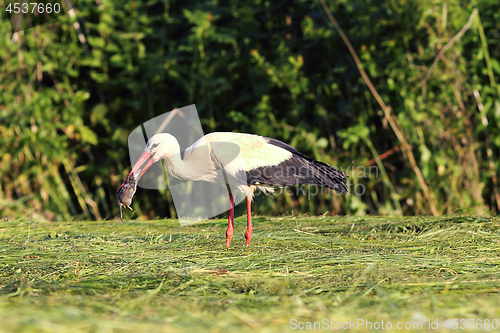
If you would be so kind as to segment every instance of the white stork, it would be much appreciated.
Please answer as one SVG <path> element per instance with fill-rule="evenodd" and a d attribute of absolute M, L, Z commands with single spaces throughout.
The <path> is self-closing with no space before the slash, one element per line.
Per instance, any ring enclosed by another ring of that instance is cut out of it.
<path fill-rule="evenodd" d="M 179 143 L 175 137 L 166 133 L 157 134 L 149 139 L 144 152 L 136 163 L 127 177 L 138 174 L 137 181 L 151 165 L 163 158 L 168 172 L 171 176 L 183 180 L 199 180 L 211 182 L 227 183 L 227 179 L 222 179 L 217 171 L 221 169 L 239 181 L 238 189 L 247 195 L 247 229 L 245 233 L 247 245 L 250 245 L 252 236 L 251 207 L 254 192 L 258 187 L 265 193 L 272 192 L 273 188 L 301 184 L 324 186 L 342 193 L 347 193 L 347 188 L 345 184 L 348 175 L 322 162 L 317 161 L 306 156 L 287 144 L 275 139 L 249 134 L 225 132 L 216 132 L 205 135 L 187 149 L 181 159 Z M 238 159 L 238 163 L 225 164 L 220 162 L 228 159 L 223 145 L 213 143 L 229 143 L 238 145 L 242 158 Z M 229 192 L 230 205 L 226 238 L 226 247 L 229 248 L 234 231 L 234 197 L 228 186 Z"/>

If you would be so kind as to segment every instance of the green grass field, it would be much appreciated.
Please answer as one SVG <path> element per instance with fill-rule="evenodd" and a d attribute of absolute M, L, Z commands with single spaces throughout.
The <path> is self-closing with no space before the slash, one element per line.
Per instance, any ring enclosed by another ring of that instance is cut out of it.
<path fill-rule="evenodd" d="M 429 322 L 439 321 L 439 331 L 446 331 L 444 319 L 467 319 L 466 328 L 449 331 L 500 331 L 491 328 L 500 318 L 500 219 L 460 216 L 449 216 L 440 218 L 324 217 L 304 217 L 254 218 L 253 244 L 249 249 L 244 242 L 245 218 L 236 219 L 236 232 L 230 250 L 224 249 L 226 221 L 217 220 L 181 228 L 175 221 L 37 223 L 25 221 L 0 222 L 0 332 L 32 332 L 273 332 L 298 331 L 299 323 L 328 321 L 331 329 L 347 321 L 366 320 L 355 331 L 370 331 L 365 323 L 392 325 L 392 331 L 429 331 Z M 422 321 L 422 327 L 398 330 L 396 325 L 400 322 L 410 326 Z"/>

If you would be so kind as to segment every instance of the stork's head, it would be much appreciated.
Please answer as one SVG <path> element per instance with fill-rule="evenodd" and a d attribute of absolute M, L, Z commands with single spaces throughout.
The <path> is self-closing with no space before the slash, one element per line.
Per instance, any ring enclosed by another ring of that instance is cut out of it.
<path fill-rule="evenodd" d="M 135 174 L 137 181 L 153 163 L 156 162 L 162 158 L 165 158 L 179 152 L 180 150 L 179 145 L 176 139 L 171 135 L 167 133 L 161 133 L 155 135 L 149 139 L 146 145 L 145 149 L 143 153 L 132 169 L 132 170 L 129 174 Z M 137 171 L 140 173 L 136 176 Z"/>

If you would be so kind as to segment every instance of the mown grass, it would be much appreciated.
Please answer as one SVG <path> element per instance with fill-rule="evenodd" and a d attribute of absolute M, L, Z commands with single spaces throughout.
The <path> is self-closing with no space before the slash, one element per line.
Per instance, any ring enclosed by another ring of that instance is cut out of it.
<path fill-rule="evenodd" d="M 254 218 L 253 245 L 248 249 L 244 243 L 245 218 L 238 218 L 232 246 L 228 251 L 224 248 L 226 221 L 218 220 L 181 228 L 175 221 L 39 223 L 24 221 L 0 222 L 0 331 L 69 332 L 182 332 L 188 331 L 243 332 L 247 331 L 280 332 L 291 330 L 290 321 L 311 322 L 326 319 L 336 322 L 363 319 L 373 322 L 423 322 L 424 331 L 428 330 L 428 322 L 440 319 L 441 326 L 438 331 L 445 331 L 442 320 L 447 318 L 500 320 L 500 220 L 496 218 L 449 216 L 440 218 L 322 217 Z M 364 325 L 357 331 L 368 331 Z"/>

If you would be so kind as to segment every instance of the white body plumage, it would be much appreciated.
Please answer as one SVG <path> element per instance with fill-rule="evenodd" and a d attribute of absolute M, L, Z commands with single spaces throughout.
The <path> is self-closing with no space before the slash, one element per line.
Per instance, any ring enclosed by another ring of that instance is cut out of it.
<path fill-rule="evenodd" d="M 306 156 L 287 144 L 275 139 L 249 134 L 225 132 L 216 132 L 205 135 L 186 149 L 182 158 L 179 144 L 176 138 L 167 133 L 157 134 L 150 138 L 142 155 L 134 166 L 130 174 L 138 175 L 138 180 L 152 163 L 164 158 L 167 171 L 171 176 L 183 180 L 199 180 L 224 184 L 228 184 L 227 175 L 236 180 L 237 188 L 247 195 L 247 231 L 245 235 L 249 246 L 252 232 L 250 210 L 250 205 L 255 189 L 259 188 L 265 192 L 272 192 L 274 186 L 289 186 L 299 184 L 307 184 L 327 187 L 346 194 L 347 190 L 345 183 L 348 176 L 344 173 L 322 162 L 317 161 Z M 226 244 L 229 247 L 234 227 L 234 202 L 232 194 L 229 190 L 231 204 Z"/>

